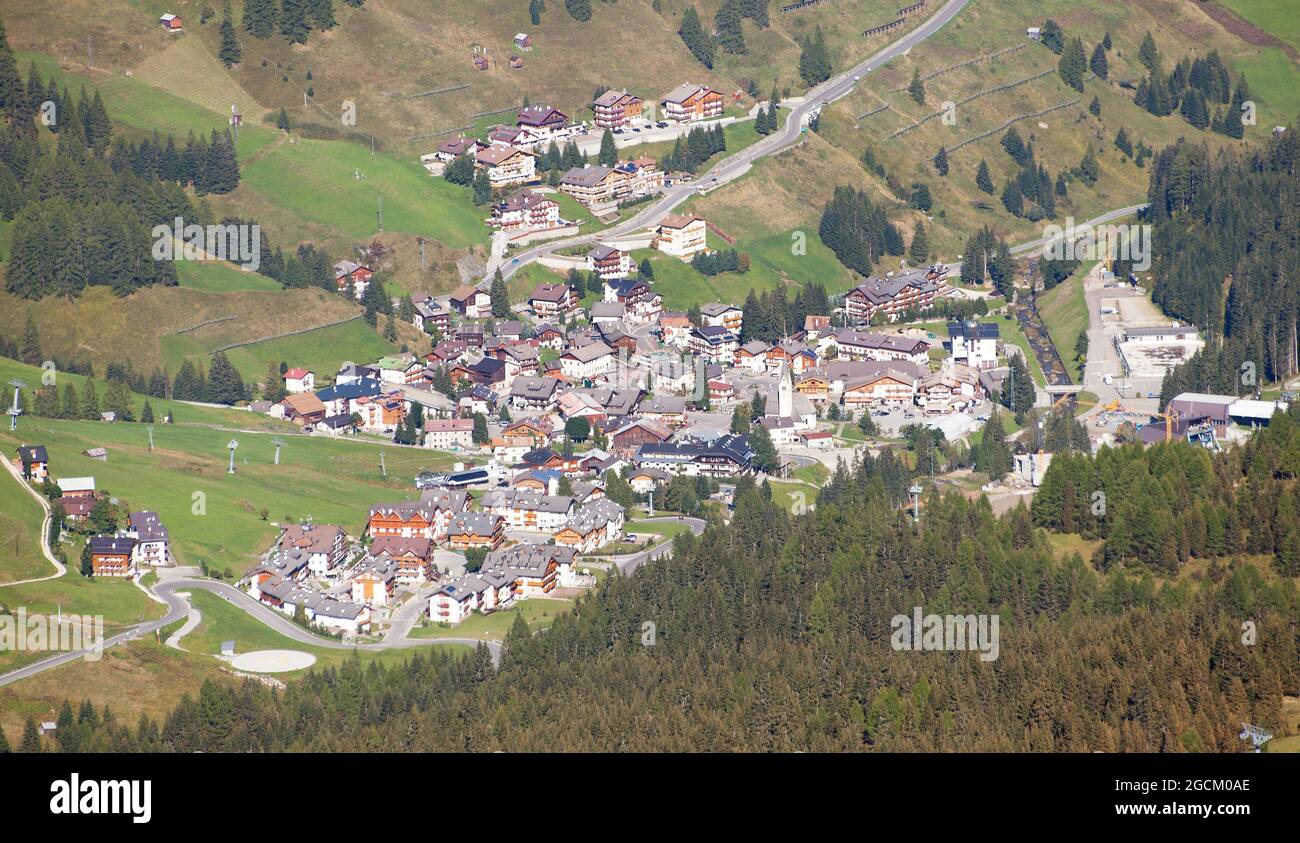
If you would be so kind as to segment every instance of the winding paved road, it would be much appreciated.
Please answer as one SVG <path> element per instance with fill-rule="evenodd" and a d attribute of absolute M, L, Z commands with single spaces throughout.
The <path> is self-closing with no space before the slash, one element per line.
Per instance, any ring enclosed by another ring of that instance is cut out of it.
<path fill-rule="evenodd" d="M 316 635 L 295 623 L 281 612 L 269 607 L 232 585 L 219 581 L 186 577 L 164 580 L 153 587 L 152 593 L 169 608 L 162 618 L 137 625 L 119 634 L 106 638 L 102 647 L 106 649 L 157 631 L 188 617 L 192 608 L 184 593 L 202 590 L 219 596 L 280 634 L 298 643 L 321 648 L 369 652 L 448 644 L 487 645 L 495 665 L 499 665 L 502 652 L 501 642 L 459 637 L 424 638 L 390 637 L 381 642 L 354 644 Z M 61 652 L 1 675 L 1 687 L 82 658 L 88 651 Z M 640 552 L 614 560 L 624 574 L 630 574 L 646 562 L 662 557 L 671 551 L 672 541 L 668 540 Z M 684 523 L 697 535 L 703 532 L 706 523 L 701 519 L 662 515 L 647 521 Z"/>
<path fill-rule="evenodd" d="M 970 0 L 951 0 L 919 26 L 871 57 L 809 90 L 801 102 L 794 107 L 779 130 L 719 162 L 695 181 L 670 187 L 656 200 L 627 220 L 602 231 L 546 243 L 520 252 L 500 269 L 506 279 L 524 266 L 542 256 L 560 249 L 622 237 L 645 228 L 693 196 L 706 193 L 744 174 L 760 158 L 771 155 L 796 143 L 803 133 L 807 120 L 824 106 L 851 93 L 863 75 L 900 56 L 936 32 L 960 12 Z M 491 279 L 487 278 L 481 284 L 489 284 Z"/>

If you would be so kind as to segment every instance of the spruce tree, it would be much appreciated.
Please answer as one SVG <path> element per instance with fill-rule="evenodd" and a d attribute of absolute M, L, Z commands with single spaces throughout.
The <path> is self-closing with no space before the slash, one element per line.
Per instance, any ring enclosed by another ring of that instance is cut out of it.
<path fill-rule="evenodd" d="M 811 37 L 805 38 L 802 44 L 799 67 L 800 76 L 808 86 L 814 86 L 830 78 L 833 72 L 832 62 L 822 29 L 818 26 Z"/>
<path fill-rule="evenodd" d="M 307 0 L 281 0 L 281 5 L 279 19 L 279 32 L 292 43 L 306 43 L 310 30 L 310 26 L 307 20 Z"/>
<path fill-rule="evenodd" d="M 919 69 L 914 68 L 914 72 L 911 81 L 908 86 L 907 90 L 912 99 L 919 104 L 925 104 L 925 91 L 924 86 L 919 74 Z"/>
<path fill-rule="evenodd" d="M 714 46 L 712 38 L 704 31 L 697 12 L 694 6 L 689 6 L 683 14 L 678 33 L 689 50 L 705 67 L 712 68 L 714 57 Z"/>
<path fill-rule="evenodd" d="M 1105 47 L 1099 43 L 1095 48 L 1090 61 L 1089 66 L 1094 75 L 1103 80 L 1108 79 L 1108 61 Z"/>
<path fill-rule="evenodd" d="M 743 54 L 747 52 L 741 21 L 741 15 L 740 0 L 724 0 L 714 19 L 714 30 L 717 44 L 725 52 L 732 54 Z"/>
<path fill-rule="evenodd" d="M 576 20 L 580 22 L 585 22 L 591 19 L 592 15 L 592 8 L 590 0 L 564 0 L 566 8 L 571 16 Z"/>
<path fill-rule="evenodd" d="M 1153 37 L 1148 30 L 1145 34 L 1140 46 L 1139 55 L 1140 60 L 1149 72 L 1154 73 L 1159 63 L 1159 55 L 1157 47 Z"/>
<path fill-rule="evenodd" d="M 603 133 L 601 139 L 600 147 L 597 160 L 599 164 L 608 167 L 612 167 L 616 165 L 618 160 L 617 150 L 615 144 L 615 140 L 611 130 L 606 128 Z"/>
<path fill-rule="evenodd" d="M 508 288 L 499 267 L 494 276 L 490 289 L 491 311 L 494 318 L 499 319 L 506 319 L 511 317 L 511 309 Z"/>
<path fill-rule="evenodd" d="M 230 3 L 226 0 L 223 11 L 223 18 L 219 28 L 220 34 L 220 40 L 219 57 L 225 66 L 229 67 L 240 62 L 242 57 L 242 52 L 235 34 Z"/>
<path fill-rule="evenodd" d="M 1076 37 L 1068 41 L 1058 63 L 1058 72 L 1063 81 L 1069 86 L 1080 92 L 1084 91 L 1084 83 L 1083 79 L 1086 69 L 1086 60 L 1081 40 Z"/>
<path fill-rule="evenodd" d="M 266 39 L 274 33 L 278 18 L 276 0 L 245 0 L 242 18 L 242 26 L 245 31 L 259 39 Z"/>
<path fill-rule="evenodd" d="M 947 155 L 945 147 L 941 146 L 933 161 L 936 172 L 941 176 L 946 176 L 949 171 L 949 167 Z"/>
<path fill-rule="evenodd" d="M 909 248 L 909 256 L 915 265 L 922 265 L 926 263 L 929 255 L 929 250 L 927 237 L 923 224 L 918 223 Z"/>
<path fill-rule="evenodd" d="M 977 169 L 976 184 L 979 189 L 987 194 L 992 195 L 995 189 L 989 171 L 988 166 L 985 160 L 981 159 Z"/>

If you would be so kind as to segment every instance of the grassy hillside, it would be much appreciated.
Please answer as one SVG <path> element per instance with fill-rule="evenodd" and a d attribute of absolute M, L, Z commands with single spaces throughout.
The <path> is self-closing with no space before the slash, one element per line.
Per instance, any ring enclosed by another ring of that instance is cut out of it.
<path fill-rule="evenodd" d="M 0 478 L 0 583 L 9 582 L 52 574 L 55 569 L 44 557 L 40 548 L 40 534 L 44 513 L 37 501 L 6 472 Z M 6 454 L 4 459 L 10 459 L 12 455 Z"/>
<path fill-rule="evenodd" d="M 146 288 L 121 299 L 104 288 L 92 288 L 75 301 L 52 299 L 30 302 L 0 291 L 0 329 L 20 337 L 29 311 L 37 326 L 44 354 L 62 358 L 90 359 L 101 373 L 106 363 L 131 361 L 137 370 L 147 372 L 156 367 L 167 367 L 174 376 L 183 356 L 205 357 L 213 349 L 234 343 L 253 341 L 359 316 L 359 308 L 340 297 L 318 289 L 276 290 L 239 289 L 226 292 L 210 292 L 200 286 L 233 281 L 229 272 L 214 266 L 194 274 L 191 286 Z M 348 331 L 335 336 L 339 343 L 326 349 L 312 350 L 317 359 L 367 360 L 394 347 L 362 322 L 363 331 Z M 181 334 L 175 333 L 218 318 L 224 320 Z M 261 377 L 269 358 L 264 358 L 257 370 L 244 373 Z M 249 277 L 242 273 L 234 273 L 240 281 Z"/>
<path fill-rule="evenodd" d="M 1079 334 L 1087 330 L 1089 319 L 1083 284 L 1084 279 L 1093 266 L 1091 262 L 1083 265 L 1068 279 L 1038 296 L 1037 307 L 1044 324 L 1074 383 L 1081 383 L 1081 367 L 1075 359 L 1074 350 Z"/>
<path fill-rule="evenodd" d="M 362 362 L 375 360 L 396 350 L 395 346 L 385 340 L 361 318 L 357 317 L 351 321 L 298 334 L 230 349 L 225 353 L 247 381 L 263 381 L 269 363 L 283 362 L 310 369 L 326 380 L 330 379 L 344 361 Z M 164 347 L 169 366 L 175 371 L 184 357 L 207 358 L 206 352 L 193 353 L 194 341 L 190 335 L 164 337 Z"/>
<path fill-rule="evenodd" d="M 1149 0 L 1137 3 L 973 0 L 952 22 L 906 55 L 866 76 L 858 91 L 823 112 L 819 136 L 759 166 L 736 185 L 694 202 L 692 207 L 740 237 L 740 246 L 749 248 L 780 231 L 815 230 L 822 205 L 837 183 L 862 186 L 888 207 L 908 238 L 921 215 L 906 206 L 912 183 L 927 182 L 934 197 L 933 221 L 926 224 L 933 257 L 954 261 L 971 231 L 985 224 L 1016 242 L 1039 234 L 1042 224 L 1014 218 L 1003 209 L 997 194 L 986 195 L 973 184 L 979 160 L 987 160 L 997 192 L 1019 168 L 999 146 L 1004 122 L 1067 102 L 1068 107 L 1014 124 L 1053 176 L 1077 166 L 1090 144 L 1097 153 L 1102 177 L 1093 188 L 1071 181 L 1068 202 L 1058 202 L 1058 223 L 1067 215 L 1080 220 L 1144 199 L 1148 173 L 1113 147 L 1114 136 L 1122 126 L 1133 141 L 1158 149 L 1182 136 L 1217 147 L 1242 143 L 1193 128 L 1177 115 L 1158 119 L 1136 106 L 1120 79 L 1136 83 L 1146 75 L 1136 56 L 1143 33 L 1152 31 L 1168 69 L 1184 56 L 1202 56 L 1216 48 L 1234 73 L 1245 73 L 1259 109 L 1259 125 L 1248 129 L 1245 143 L 1260 141 L 1274 125 L 1290 123 L 1300 105 L 1295 64 L 1278 48 L 1264 49 L 1231 33 L 1192 3 Z M 1081 36 L 1088 56 L 1107 30 L 1112 35 L 1109 81 L 1089 79 L 1082 94 L 1066 86 L 1055 71 L 1058 56 L 1025 38 L 1025 27 L 1040 24 L 1049 16 L 1062 25 L 1067 37 Z M 859 163 L 868 146 L 903 196 Z M 958 103 L 955 126 L 933 118 L 912 129 L 907 128 L 939 110 L 944 101 Z M 915 72 L 928 79 L 924 106 L 913 101 L 904 90 Z M 942 145 L 949 150 L 950 172 L 945 179 L 933 170 L 932 159 Z M 1087 111 L 1094 95 L 1102 105 L 1099 119 Z M 954 152 L 954 147 L 991 131 Z"/>
<path fill-rule="evenodd" d="M 203 562 L 242 573 L 277 533 L 270 522 L 311 516 L 319 523 L 338 523 L 354 534 L 361 530 L 370 504 L 413 494 L 412 478 L 422 469 L 450 466 L 450 455 L 421 449 L 390 447 L 384 449 L 388 478 L 379 475 L 379 445 L 287 434 L 279 467 L 272 464 L 274 449 L 272 433 L 237 432 L 237 474 L 227 475 L 229 430 L 188 425 L 154 426 L 155 450 L 151 451 L 143 424 L 109 424 L 25 418 L 17 435 L 4 431 L 0 438 L 6 453 L 22 442 L 39 442 L 48 448 L 55 476 L 95 476 L 97 486 L 137 509 L 156 510 L 170 529 L 178 558 L 187 565 Z M 98 446 L 110 450 L 107 462 L 85 457 L 81 451 Z M 205 497 L 206 512 L 198 515 L 194 510 L 197 492 Z M 259 512 L 268 509 L 268 520 L 262 520 Z"/>

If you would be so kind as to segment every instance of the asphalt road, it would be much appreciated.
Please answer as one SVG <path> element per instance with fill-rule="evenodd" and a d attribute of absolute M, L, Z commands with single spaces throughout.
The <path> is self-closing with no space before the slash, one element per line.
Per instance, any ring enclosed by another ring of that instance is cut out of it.
<path fill-rule="evenodd" d="M 282 635 L 299 643 L 316 647 L 342 650 L 377 651 L 447 644 L 467 644 L 471 646 L 486 642 L 495 665 L 500 663 L 501 643 L 469 638 L 448 638 L 402 639 L 365 644 L 354 644 L 316 635 L 294 623 L 286 615 L 263 604 L 231 585 L 211 580 L 179 578 L 161 582 L 154 587 L 154 593 L 167 604 L 168 610 L 163 618 L 141 624 L 104 640 L 104 649 L 153 633 L 186 617 L 191 609 L 188 600 L 180 593 L 201 590 L 216 594 Z M 84 657 L 86 651 L 69 651 L 56 654 L 0 676 L 0 687 Z"/>
<path fill-rule="evenodd" d="M 668 540 L 650 548 L 636 553 L 614 558 L 614 562 L 624 575 L 630 575 L 639 567 L 647 562 L 658 559 L 670 553 L 672 549 L 672 541 Z M 703 519 L 680 516 L 659 516 L 637 520 L 648 522 L 672 522 L 686 524 L 694 535 L 701 535 L 707 523 Z"/>
<path fill-rule="evenodd" d="M 616 239 L 647 227 L 694 195 L 711 190 L 746 173 L 755 161 L 793 145 L 801 138 L 806 120 L 824 105 L 837 100 L 852 92 L 863 75 L 901 55 L 936 32 L 959 12 L 970 0 L 951 0 L 918 27 L 864 61 L 809 90 L 804 97 L 804 101 L 793 108 L 779 131 L 720 161 L 692 183 L 674 185 L 632 217 L 601 232 L 553 241 L 522 251 L 501 268 L 503 276 L 508 278 L 525 265 L 550 252 L 602 240 Z"/>

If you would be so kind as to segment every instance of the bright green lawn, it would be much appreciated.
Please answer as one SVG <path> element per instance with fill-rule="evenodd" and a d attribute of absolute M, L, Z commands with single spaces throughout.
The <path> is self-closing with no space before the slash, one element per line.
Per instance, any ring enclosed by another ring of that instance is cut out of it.
<path fill-rule="evenodd" d="M 1266 31 L 1300 49 L 1300 12 L 1295 5 L 1284 0 L 1216 0 L 1220 3 Z"/>
<path fill-rule="evenodd" d="M 372 361 L 396 351 L 397 347 L 388 341 L 359 317 L 351 321 L 287 337 L 260 342 L 227 350 L 227 356 L 247 383 L 264 381 L 268 364 L 284 361 L 292 367 L 303 367 L 316 372 L 318 378 L 330 379 L 344 361 L 364 362 Z M 195 341 L 190 334 L 170 334 L 160 340 L 168 371 L 177 371 L 185 358 L 208 367 L 212 349 Z"/>
<path fill-rule="evenodd" d="M 245 290 L 262 291 L 276 291 L 281 289 L 281 285 L 272 279 L 254 272 L 247 272 L 237 269 L 232 265 L 224 262 L 208 261 L 175 261 L 180 286 L 215 293 Z"/>
<path fill-rule="evenodd" d="M 383 231 L 431 236 L 450 248 L 459 249 L 486 242 L 487 232 L 482 222 L 485 213 L 472 204 L 469 190 L 431 176 L 417 163 L 385 153 L 375 154 L 355 143 L 298 138 L 295 143 L 278 145 L 243 168 L 243 184 L 273 205 L 287 209 L 300 220 L 321 224 L 352 238 L 366 238 L 378 232 L 377 213 L 382 198 Z"/>
<path fill-rule="evenodd" d="M 237 433 L 236 475 L 227 475 L 229 431 L 200 427 L 155 425 L 155 451 L 150 452 L 143 424 L 76 422 L 32 418 L 22 420 L 21 441 L 44 443 L 50 452 L 52 472 L 57 476 L 95 476 L 97 489 L 111 493 L 133 509 L 156 510 L 170 530 L 176 555 L 183 564 L 209 563 L 215 569 L 243 573 L 277 534 L 271 521 L 311 517 L 318 523 L 338 524 L 354 535 L 362 529 L 370 504 L 416 496 L 411 482 L 419 470 L 450 467 L 452 457 L 441 452 L 301 435 L 286 435 L 279 466 L 273 466 L 273 434 Z M 110 450 L 107 462 L 83 456 L 81 452 L 97 445 Z M 5 431 L 0 437 L 5 452 L 11 451 L 21 440 Z M 379 450 L 383 451 L 388 471 L 387 480 L 379 475 Z M 263 508 L 268 510 L 266 522 L 258 515 Z"/>
<path fill-rule="evenodd" d="M 412 630 L 410 637 L 421 638 L 461 637 L 488 640 L 503 640 L 513 624 L 517 614 L 521 614 L 533 632 L 550 626 L 559 615 L 566 613 L 572 609 L 575 601 L 568 599 L 532 598 L 520 601 L 510 609 L 486 615 L 475 613 L 458 625 L 446 627 L 431 623 L 425 626 L 418 626 Z"/>
<path fill-rule="evenodd" d="M 6 470 L 0 478 L 0 583 L 9 582 L 53 574 L 54 568 L 44 557 L 40 549 L 40 534 L 44 513 L 37 501 Z M 7 453 L 5 459 L 11 458 Z"/>
<path fill-rule="evenodd" d="M 1095 262 L 1081 264 L 1073 275 L 1050 290 L 1040 294 L 1037 301 L 1039 313 L 1058 352 L 1064 362 L 1073 383 L 1082 382 L 1081 367 L 1075 356 L 1074 350 L 1079 335 L 1087 329 L 1089 318 L 1084 291 L 1084 279 L 1091 270 Z"/>

